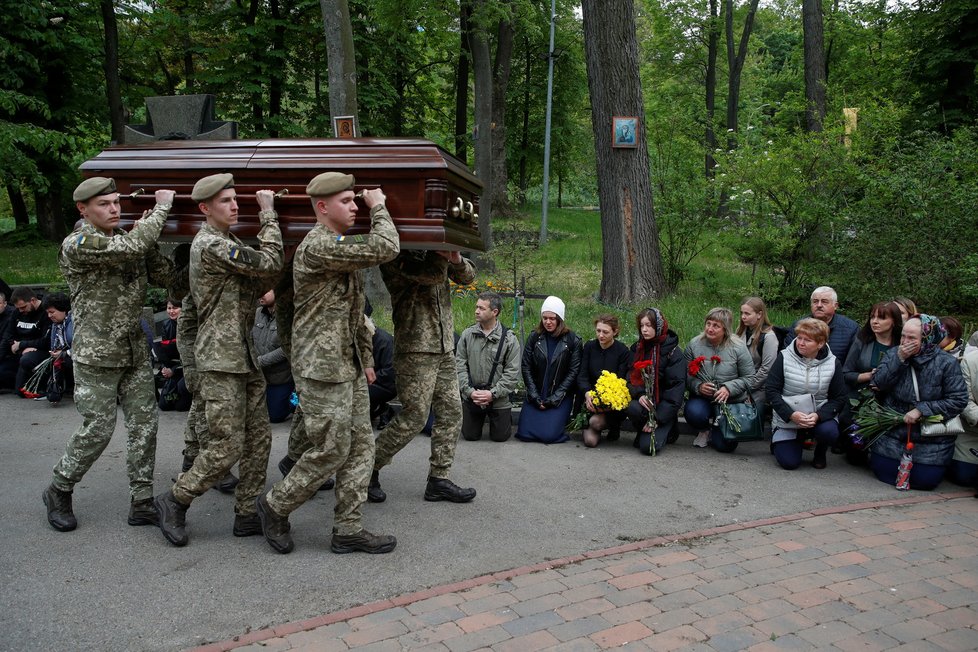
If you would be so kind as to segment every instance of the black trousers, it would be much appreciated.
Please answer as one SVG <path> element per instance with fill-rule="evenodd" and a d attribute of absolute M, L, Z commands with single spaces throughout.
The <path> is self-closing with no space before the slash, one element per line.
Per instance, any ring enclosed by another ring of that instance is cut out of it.
<path fill-rule="evenodd" d="M 481 439 L 484 425 L 487 419 L 489 420 L 489 436 L 492 441 L 501 442 L 508 440 L 512 434 L 512 408 L 491 409 L 487 411 L 482 411 L 477 415 L 473 409 L 471 400 L 465 399 L 462 405 L 462 435 L 466 440 L 473 441 Z"/>

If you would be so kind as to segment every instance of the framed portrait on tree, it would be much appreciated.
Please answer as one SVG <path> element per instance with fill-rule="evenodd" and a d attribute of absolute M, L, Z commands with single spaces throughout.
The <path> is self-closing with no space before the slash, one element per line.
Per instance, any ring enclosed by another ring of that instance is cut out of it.
<path fill-rule="evenodd" d="M 612 148 L 637 148 L 639 139 L 638 136 L 638 130 L 640 126 L 639 118 L 634 116 L 613 116 L 612 121 Z"/>

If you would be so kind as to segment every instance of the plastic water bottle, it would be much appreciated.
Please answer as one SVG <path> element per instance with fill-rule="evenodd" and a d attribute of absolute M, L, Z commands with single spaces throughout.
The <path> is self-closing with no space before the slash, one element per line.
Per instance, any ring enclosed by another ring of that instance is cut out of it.
<path fill-rule="evenodd" d="M 913 465 L 912 456 L 912 451 L 914 444 L 910 441 L 902 454 L 897 474 L 895 488 L 904 492 L 910 488 L 909 481 L 909 476 Z"/>

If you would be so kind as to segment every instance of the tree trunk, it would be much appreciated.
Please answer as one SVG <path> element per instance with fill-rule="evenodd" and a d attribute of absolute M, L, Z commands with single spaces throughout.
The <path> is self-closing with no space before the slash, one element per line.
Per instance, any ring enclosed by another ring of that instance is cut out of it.
<path fill-rule="evenodd" d="M 474 97 L 475 105 L 475 124 L 476 136 L 474 141 L 475 157 L 475 171 L 484 186 L 480 201 L 478 225 L 487 252 L 492 246 L 491 218 L 492 178 L 491 174 L 492 142 L 493 134 L 491 129 L 493 93 L 492 68 L 488 38 L 484 29 L 481 25 L 469 23 L 469 50 L 472 57 L 472 64 L 475 87 Z M 472 13 L 475 14 L 484 0 L 472 0 Z"/>
<path fill-rule="evenodd" d="M 639 71 L 639 61 L 633 0 L 584 0 L 582 4 L 585 51 L 595 143 L 603 248 L 602 278 L 599 299 L 615 306 L 663 297 L 666 286 L 662 267 L 657 227 L 653 208 L 649 161 L 645 132 L 644 106 Z M 612 148 L 612 116 L 637 116 L 638 123 L 635 135 L 636 148 Z"/>
<path fill-rule="evenodd" d="M 807 104 L 806 111 L 806 127 L 809 132 L 820 132 L 826 112 L 826 90 L 825 63 L 823 39 L 823 20 L 820 0 L 803 0 L 804 64 L 805 90 Z"/>
<path fill-rule="evenodd" d="M 119 59 L 118 30 L 114 4 L 113 0 L 100 0 L 100 5 L 103 22 L 104 34 L 104 46 L 105 58 L 103 62 L 103 66 L 106 82 L 106 90 L 111 128 L 111 138 L 116 143 L 121 143 L 123 139 L 125 126 L 119 72 Z"/>
<path fill-rule="evenodd" d="M 521 208 L 526 206 L 527 176 L 527 155 L 529 144 L 528 132 L 529 128 L 531 67 L 531 52 L 529 40 L 527 37 L 524 46 L 525 58 L 524 85 L 520 147 L 518 191 L 518 204 Z"/>
<path fill-rule="evenodd" d="M 276 119 L 281 116 L 283 93 L 283 85 L 287 74 L 285 67 L 288 53 L 285 41 L 285 25 L 281 22 L 282 14 L 279 0 L 272 0 L 269 4 L 270 14 L 275 23 L 271 47 L 273 51 L 281 53 L 281 58 L 270 58 L 276 67 L 269 76 L 269 90 L 268 133 L 270 137 L 275 138 L 279 136 L 279 132 Z"/>
<path fill-rule="evenodd" d="M 709 0 L 710 16 L 707 23 L 708 31 L 707 43 L 708 41 L 706 80 L 706 93 L 705 97 L 706 111 L 706 141 L 705 172 L 708 179 L 714 178 L 716 162 L 714 156 L 717 144 L 714 125 L 716 86 L 716 65 L 718 53 L 719 18 L 718 0 Z"/>
<path fill-rule="evenodd" d="M 67 234 L 63 209 L 63 182 L 56 164 L 48 165 L 43 164 L 39 167 L 43 170 L 48 169 L 53 173 L 46 175 L 50 182 L 50 187 L 45 191 L 35 191 L 34 195 L 38 229 L 44 238 L 52 242 L 60 242 Z"/>
<path fill-rule="evenodd" d="M 327 57 L 330 111 L 331 117 L 346 116 L 357 116 L 357 107 L 356 66 L 354 44 L 348 4 L 348 0 L 319 0 L 323 17 Z"/>
<path fill-rule="evenodd" d="M 492 215 L 507 216 L 513 212 L 507 197 L 508 183 L 506 145 L 506 116 L 507 104 L 506 100 L 512 64 L 513 37 L 514 31 L 506 5 L 507 17 L 499 21 L 497 29 L 496 49 L 493 67 L 492 131 L 491 182 L 492 194 L 490 198 Z"/>
<path fill-rule="evenodd" d="M 28 227 L 30 223 L 29 215 L 22 191 L 18 185 L 8 182 L 6 185 L 6 189 L 11 206 L 11 211 L 13 215 L 15 223 L 15 228 L 19 229 Z"/>
<path fill-rule="evenodd" d="M 734 48 L 733 17 L 734 9 L 733 0 L 726 0 L 726 37 L 728 64 L 727 126 L 728 132 L 728 149 L 734 149 L 737 144 L 735 135 L 739 130 L 739 98 L 742 72 L 747 53 L 749 40 L 759 0 L 752 0 L 745 21 L 736 55 Z"/>
<path fill-rule="evenodd" d="M 459 56 L 455 90 L 455 156 L 462 162 L 467 164 L 468 126 L 468 110 L 469 72 L 470 64 L 468 46 L 469 33 L 468 18 L 470 14 L 470 9 L 467 3 L 463 2 L 460 6 L 460 39 Z"/>

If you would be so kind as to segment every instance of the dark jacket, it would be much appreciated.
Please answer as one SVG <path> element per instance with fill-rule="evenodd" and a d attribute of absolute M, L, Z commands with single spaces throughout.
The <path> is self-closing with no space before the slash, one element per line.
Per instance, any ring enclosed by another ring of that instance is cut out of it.
<path fill-rule="evenodd" d="M 2 351 L 0 359 L 11 356 L 11 347 L 14 341 L 21 342 L 16 357 L 20 357 L 20 352 L 27 348 L 32 348 L 47 351 L 49 344 L 49 332 L 51 324 L 45 310 L 40 307 L 26 314 L 22 314 L 14 309 L 15 314 L 11 317 L 5 328 L 0 345 Z"/>
<path fill-rule="evenodd" d="M 530 334 L 523 350 L 521 366 L 528 401 L 536 405 L 542 402 L 549 407 L 560 405 L 567 393 L 575 387 L 581 363 L 582 353 L 582 341 L 573 331 L 569 331 L 557 340 L 549 365 L 550 369 L 550 385 L 543 387 L 548 369 L 548 352 L 546 338 L 535 331 Z"/>
<path fill-rule="evenodd" d="M 897 346 L 887 353 L 874 375 L 873 383 L 879 390 L 879 397 L 883 404 L 903 414 L 916 407 L 925 417 L 940 414 L 947 420 L 961 414 L 968 402 L 968 390 L 957 359 L 945 352 L 937 350 L 915 356 L 904 362 L 899 359 Z M 911 431 L 911 441 L 918 445 L 953 440 L 955 436 L 920 438 L 920 425 L 914 425 Z M 906 425 L 900 424 L 885 434 L 890 438 L 905 442 L 907 434 Z M 912 368 L 916 373 L 921 401 L 916 399 L 911 372 Z M 914 458 L 919 458 L 916 451 Z"/>
<path fill-rule="evenodd" d="M 374 384 L 396 394 L 396 382 L 393 361 L 394 338 L 390 333 L 377 327 L 373 336 L 373 348 L 374 368 L 376 379 Z"/>
<path fill-rule="evenodd" d="M 655 407 L 656 419 L 660 426 L 670 428 L 673 423 L 677 421 L 679 410 L 684 398 L 687 365 L 683 351 L 679 346 L 678 336 L 670 329 L 661 347 L 657 375 L 659 386 L 659 397 Z M 628 382 L 628 387 L 633 400 L 637 399 L 646 394 L 645 385 L 634 385 L 631 381 L 631 372 L 635 363 L 641 361 L 636 358 L 638 341 L 630 349 L 631 356 L 628 371 L 625 377 Z"/>
<path fill-rule="evenodd" d="M 594 339 L 583 344 L 581 364 L 577 379 L 577 389 L 581 395 L 594 389 L 596 383 L 602 372 L 607 371 L 614 373 L 620 378 L 627 379 L 630 368 L 631 353 L 626 345 L 616 339 L 608 349 L 602 349 L 598 340 Z"/>
<path fill-rule="evenodd" d="M 0 313 L 0 344 L 2 344 L 2 348 L 0 348 L 0 361 L 10 356 L 10 348 L 6 341 L 6 332 L 11 322 L 15 320 L 15 316 L 19 313 L 13 305 L 7 305 L 4 310 Z"/>

